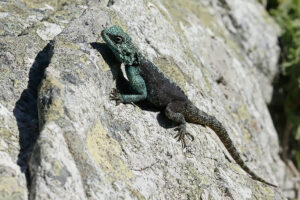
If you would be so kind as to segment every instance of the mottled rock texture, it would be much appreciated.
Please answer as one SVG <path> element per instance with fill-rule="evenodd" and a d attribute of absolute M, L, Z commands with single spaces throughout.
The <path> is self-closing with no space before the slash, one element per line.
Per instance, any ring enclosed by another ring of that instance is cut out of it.
<path fill-rule="evenodd" d="M 115 0 L 104 1 L 94 0 L 0 0 L 0 199 L 192 199 L 285 199 L 282 189 L 287 183 L 285 167 L 279 156 L 279 142 L 266 103 L 270 101 L 272 93 L 272 81 L 277 72 L 276 64 L 279 52 L 277 41 L 279 29 L 257 0 L 133 0 L 129 1 Z M 127 90 L 127 83 L 120 66 L 100 37 L 103 26 L 120 25 L 133 39 L 137 47 L 166 74 L 180 86 L 197 106 L 220 120 L 228 131 L 235 145 L 250 168 L 266 180 L 281 186 L 276 189 L 253 180 L 234 162 L 214 132 L 208 128 L 189 124 L 188 131 L 195 136 L 195 141 L 188 143 L 188 148 L 183 150 L 180 143 L 173 139 L 175 126 L 162 115 L 145 103 L 116 106 L 109 98 L 110 91 L 117 86 L 122 92 Z"/>

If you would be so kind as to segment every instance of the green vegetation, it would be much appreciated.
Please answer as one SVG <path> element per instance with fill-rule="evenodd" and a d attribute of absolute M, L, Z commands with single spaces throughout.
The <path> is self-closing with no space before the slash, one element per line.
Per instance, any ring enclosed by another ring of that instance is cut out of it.
<path fill-rule="evenodd" d="M 271 14 L 280 26 L 282 30 L 280 38 L 281 54 L 280 63 L 282 74 L 283 75 L 280 81 L 282 92 L 282 99 L 281 104 L 283 107 L 284 113 L 286 120 L 283 130 L 279 130 L 282 141 L 284 144 L 284 140 L 289 140 L 286 143 L 287 147 L 283 146 L 283 150 L 287 148 L 286 152 L 289 159 L 291 159 L 295 162 L 298 169 L 300 172 L 300 0 L 268 0 L 268 4 L 267 7 Z M 284 118 L 280 119 L 284 121 Z"/>

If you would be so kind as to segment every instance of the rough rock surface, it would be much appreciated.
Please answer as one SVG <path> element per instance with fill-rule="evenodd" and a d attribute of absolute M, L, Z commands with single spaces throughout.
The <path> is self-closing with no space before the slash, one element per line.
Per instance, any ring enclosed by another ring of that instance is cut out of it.
<path fill-rule="evenodd" d="M 265 103 L 270 100 L 272 91 L 271 81 L 276 73 L 276 63 L 279 51 L 276 42 L 279 30 L 262 6 L 256 0 L 133 0 L 129 1 L 113 0 L 106 1 L 90 0 L 49 0 L 0 0 L 0 190 L 0 199 L 285 199 L 281 189 L 285 184 L 285 167 L 278 156 L 279 148 L 277 135 Z M 105 25 L 118 24 L 129 33 L 140 50 L 164 72 L 182 87 L 191 100 L 200 108 L 216 117 L 223 123 L 235 145 L 251 169 L 267 180 L 280 186 L 276 189 L 253 180 L 234 162 L 214 132 L 208 128 L 189 124 L 188 131 L 195 136 L 195 142 L 188 142 L 189 148 L 183 150 L 180 143 L 173 139 L 173 124 L 146 104 L 116 106 L 108 97 L 113 87 L 126 88 L 126 81 L 121 75 L 120 65 L 100 38 L 100 33 Z"/>

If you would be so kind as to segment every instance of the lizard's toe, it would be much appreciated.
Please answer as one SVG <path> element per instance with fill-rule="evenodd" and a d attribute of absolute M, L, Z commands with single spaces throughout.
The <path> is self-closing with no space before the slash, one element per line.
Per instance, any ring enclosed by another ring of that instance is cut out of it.
<path fill-rule="evenodd" d="M 191 141 L 194 141 L 194 136 L 191 134 L 187 132 L 186 135 L 188 135 L 190 137 Z"/>
<path fill-rule="evenodd" d="M 111 99 L 117 98 L 118 94 L 118 90 L 115 88 L 111 91 L 110 96 Z"/>
<path fill-rule="evenodd" d="M 110 97 L 110 101 L 111 100 L 117 101 L 116 102 L 117 107 L 121 102 L 120 98 L 119 97 L 119 93 L 117 89 L 115 87 L 110 94 L 109 99 Z"/>
<path fill-rule="evenodd" d="M 183 149 L 184 147 L 185 149 L 187 145 L 186 144 L 185 136 L 187 136 L 185 135 L 189 136 L 192 141 L 194 140 L 194 136 L 187 132 L 186 133 L 186 129 L 184 127 L 180 126 L 177 127 L 173 130 L 177 131 L 178 131 L 178 132 L 174 138 L 178 140 L 176 141 L 181 141 Z"/>
<path fill-rule="evenodd" d="M 187 145 L 186 144 L 184 136 L 181 141 L 182 143 L 182 147 L 183 149 L 186 148 Z"/>

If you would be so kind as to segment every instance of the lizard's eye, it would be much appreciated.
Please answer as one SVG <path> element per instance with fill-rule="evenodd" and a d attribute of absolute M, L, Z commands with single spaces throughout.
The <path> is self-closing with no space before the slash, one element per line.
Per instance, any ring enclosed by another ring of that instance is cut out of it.
<path fill-rule="evenodd" d="M 114 40 L 115 43 L 120 44 L 123 42 L 123 38 L 120 36 L 115 36 L 113 40 Z"/>

